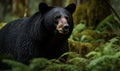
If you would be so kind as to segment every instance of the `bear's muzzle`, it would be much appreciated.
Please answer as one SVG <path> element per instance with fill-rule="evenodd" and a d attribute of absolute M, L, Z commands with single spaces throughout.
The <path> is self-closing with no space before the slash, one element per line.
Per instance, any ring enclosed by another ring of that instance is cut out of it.
<path fill-rule="evenodd" d="M 70 27 L 69 24 L 68 24 L 66 19 L 64 18 L 62 18 L 58 20 L 58 25 L 57 23 L 56 31 L 57 29 L 59 33 L 64 34 L 68 34 L 69 32 Z"/>

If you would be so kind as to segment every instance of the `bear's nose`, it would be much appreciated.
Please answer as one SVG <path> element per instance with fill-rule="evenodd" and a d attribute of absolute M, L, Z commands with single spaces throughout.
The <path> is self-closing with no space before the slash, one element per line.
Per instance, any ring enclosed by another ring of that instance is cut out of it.
<path fill-rule="evenodd" d="M 69 33 L 69 28 L 70 28 L 68 24 L 63 24 L 62 28 L 64 32 L 65 33 Z"/>

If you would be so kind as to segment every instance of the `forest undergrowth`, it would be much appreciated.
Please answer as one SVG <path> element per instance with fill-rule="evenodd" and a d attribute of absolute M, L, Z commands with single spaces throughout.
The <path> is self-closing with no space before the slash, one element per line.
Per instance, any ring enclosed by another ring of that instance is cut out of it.
<path fill-rule="evenodd" d="M 113 15 L 111 15 L 107 17 L 104 20 L 99 23 L 99 25 L 92 27 L 87 27 L 84 22 L 80 22 L 80 24 L 76 25 L 75 26 L 71 36 L 70 35 L 69 42 L 69 52 L 65 53 L 58 58 L 59 59 L 54 59 L 50 60 L 43 58 L 38 58 L 31 60 L 29 65 L 25 65 L 19 62 L 13 60 L 5 59 L 2 61 L 12 67 L 12 69 L 8 70 L 4 70 L 7 71 L 120 71 L 120 20 L 118 20 L 118 18 Z M 68 59 L 64 63 L 59 60 L 66 55 L 68 56 Z M 0 25 L 1 29 L 4 25 Z M 5 24 L 4 22 L 3 24 Z"/>

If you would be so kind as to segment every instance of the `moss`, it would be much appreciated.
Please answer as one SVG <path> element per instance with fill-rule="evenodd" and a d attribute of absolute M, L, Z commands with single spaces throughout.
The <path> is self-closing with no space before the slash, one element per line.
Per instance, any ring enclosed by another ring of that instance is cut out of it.
<path fill-rule="evenodd" d="M 93 40 L 98 39 L 100 36 L 100 34 L 93 30 L 89 29 L 85 29 L 85 30 L 79 32 L 73 35 L 74 36 L 73 39 L 74 40 L 82 42 L 89 42 Z"/>
<path fill-rule="evenodd" d="M 66 6 L 70 4 L 70 3 L 74 3 L 76 1 L 74 0 L 66 0 Z"/>
<path fill-rule="evenodd" d="M 86 20 L 86 25 L 89 26 L 95 26 L 99 24 L 100 22 L 101 21 L 107 16 L 111 14 L 111 11 L 109 7 L 104 0 L 98 0 L 100 1 L 96 0 L 89 0 L 85 2 L 85 3 L 77 5 L 77 7 L 75 13 L 73 14 L 74 20 L 75 25 L 80 23 L 82 20 Z M 71 0 L 67 0 L 67 4 L 66 2 L 67 6 L 69 3 L 73 3 L 75 1 Z"/>
<path fill-rule="evenodd" d="M 96 0 L 91 0 L 91 5 L 89 1 L 88 11 L 89 10 L 87 13 L 89 19 L 88 20 L 88 25 L 90 26 L 94 25 L 98 25 L 100 22 L 101 21 L 109 15 L 111 14 L 111 11 L 109 7 L 104 0 L 98 0 L 100 1 Z M 109 0 L 108 1 L 109 3 Z"/>
<path fill-rule="evenodd" d="M 80 23 L 82 21 L 87 19 L 87 3 L 83 4 L 81 4 L 77 6 L 75 13 L 73 15 L 75 25 Z M 85 21 L 85 23 L 86 23 L 86 22 Z"/>
<path fill-rule="evenodd" d="M 79 53 L 81 57 L 83 57 L 88 53 L 91 51 L 93 51 L 95 49 L 93 45 L 90 43 L 86 43 L 88 42 L 82 43 L 77 41 L 71 40 L 69 40 L 69 50 L 75 52 Z"/>
<path fill-rule="evenodd" d="M 0 23 L 0 29 L 6 25 L 8 23 Z"/>

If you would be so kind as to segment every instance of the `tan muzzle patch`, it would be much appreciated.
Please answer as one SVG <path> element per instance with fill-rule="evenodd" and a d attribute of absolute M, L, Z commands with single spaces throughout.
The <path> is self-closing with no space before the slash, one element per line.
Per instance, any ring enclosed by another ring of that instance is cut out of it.
<path fill-rule="evenodd" d="M 58 20 L 58 24 L 56 28 L 56 30 L 58 30 L 59 33 L 61 33 L 61 34 L 67 34 L 69 32 L 69 28 L 63 28 L 68 26 L 69 27 L 68 23 L 67 23 L 67 20 L 65 18 L 62 18 Z M 67 29 L 65 30 L 65 29 Z M 66 30 L 68 30 L 66 31 Z"/>

